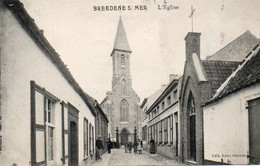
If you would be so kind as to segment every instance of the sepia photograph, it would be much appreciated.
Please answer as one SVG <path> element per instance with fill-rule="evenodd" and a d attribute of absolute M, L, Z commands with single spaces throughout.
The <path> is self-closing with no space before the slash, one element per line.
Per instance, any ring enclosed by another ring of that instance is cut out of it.
<path fill-rule="evenodd" d="M 0 0 L 0 166 L 135 166 L 158 165 L 260 165 L 260 9 L 260 0 L 144 0 Z"/>

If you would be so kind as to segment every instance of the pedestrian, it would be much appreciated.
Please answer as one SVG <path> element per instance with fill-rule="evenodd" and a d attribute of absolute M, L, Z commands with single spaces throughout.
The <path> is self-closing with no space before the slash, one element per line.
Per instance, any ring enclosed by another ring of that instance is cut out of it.
<path fill-rule="evenodd" d="M 97 161 L 101 161 L 102 160 L 101 155 L 101 150 L 104 149 L 103 144 L 101 138 L 101 136 L 99 135 L 97 140 L 96 141 L 96 148 L 97 150 L 96 155 L 96 159 Z"/>
<path fill-rule="evenodd" d="M 142 155 L 142 151 L 143 149 L 141 141 L 139 140 L 138 142 L 137 149 L 140 155 L 141 153 Z"/>
<path fill-rule="evenodd" d="M 112 143 L 110 139 L 111 138 L 108 138 L 107 145 L 108 153 L 111 153 Z"/>
<path fill-rule="evenodd" d="M 128 151 L 128 143 L 125 143 L 125 153 L 129 152 Z"/>
<path fill-rule="evenodd" d="M 131 141 L 130 140 L 128 147 L 129 145 L 128 149 L 129 147 L 129 152 L 130 154 L 132 150 L 132 146 L 133 146 Z"/>
<path fill-rule="evenodd" d="M 155 152 L 155 142 L 151 136 L 150 143 L 150 154 L 154 154 Z"/>

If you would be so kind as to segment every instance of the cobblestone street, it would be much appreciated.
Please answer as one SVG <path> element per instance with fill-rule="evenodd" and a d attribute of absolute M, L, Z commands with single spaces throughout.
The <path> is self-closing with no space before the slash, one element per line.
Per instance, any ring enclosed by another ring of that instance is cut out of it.
<path fill-rule="evenodd" d="M 106 153 L 102 156 L 102 160 L 103 161 L 94 163 L 93 166 L 112 166 L 131 165 L 179 165 L 183 164 L 175 160 L 167 158 L 157 154 L 149 154 L 148 152 L 144 151 L 143 150 L 143 154 L 134 154 L 133 152 L 131 153 L 125 153 L 124 149 L 122 148 L 120 149 L 112 149 L 112 150 L 111 154 Z"/>

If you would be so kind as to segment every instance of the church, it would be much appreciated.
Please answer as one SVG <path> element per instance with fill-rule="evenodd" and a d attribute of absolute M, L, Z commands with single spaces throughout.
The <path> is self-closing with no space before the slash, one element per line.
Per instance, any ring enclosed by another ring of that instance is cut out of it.
<path fill-rule="evenodd" d="M 115 142 L 117 141 L 122 145 L 123 145 L 130 141 L 134 143 L 134 135 L 136 131 L 137 138 L 140 138 L 141 126 L 141 112 L 139 106 L 140 99 L 132 87 L 132 81 L 130 71 L 130 62 L 131 50 L 127 38 L 123 23 L 121 17 L 120 18 L 118 24 L 116 35 L 113 48 L 111 55 L 113 67 L 112 90 L 107 93 L 105 99 L 100 103 L 101 107 L 104 111 L 107 116 L 110 123 L 109 130 L 111 141 Z"/>

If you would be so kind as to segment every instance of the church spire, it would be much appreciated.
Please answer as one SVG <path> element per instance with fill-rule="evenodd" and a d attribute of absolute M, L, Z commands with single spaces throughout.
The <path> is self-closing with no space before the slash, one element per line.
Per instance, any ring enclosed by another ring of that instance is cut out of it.
<path fill-rule="evenodd" d="M 131 49 L 130 49 L 126 34 L 123 23 L 121 17 L 121 15 L 118 23 L 118 24 L 116 36 L 114 43 L 114 45 L 113 49 L 125 51 L 130 51 L 131 53 Z"/>

